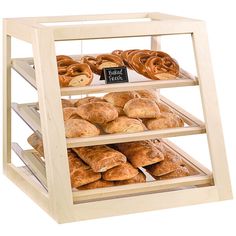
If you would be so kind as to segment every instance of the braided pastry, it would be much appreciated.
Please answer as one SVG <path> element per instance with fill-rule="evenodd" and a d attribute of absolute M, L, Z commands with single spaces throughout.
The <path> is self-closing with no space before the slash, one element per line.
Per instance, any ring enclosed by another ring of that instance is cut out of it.
<path fill-rule="evenodd" d="M 90 65 L 88 65 L 84 63 L 75 63 L 77 64 L 73 64 L 67 67 L 66 70 L 63 74 L 59 74 L 59 79 L 61 88 L 62 87 L 66 87 L 70 86 L 74 87 L 81 86 L 85 86 L 91 84 L 93 78 L 93 74 L 89 66 Z"/>

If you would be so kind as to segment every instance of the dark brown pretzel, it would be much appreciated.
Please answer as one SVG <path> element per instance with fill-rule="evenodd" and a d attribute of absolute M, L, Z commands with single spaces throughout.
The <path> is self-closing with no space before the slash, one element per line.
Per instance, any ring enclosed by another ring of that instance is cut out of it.
<path fill-rule="evenodd" d="M 57 62 L 58 69 L 58 73 L 61 75 L 65 74 L 67 71 L 67 67 L 73 64 L 79 63 L 75 61 L 70 59 L 63 59 L 65 60 L 61 60 Z"/>
<path fill-rule="evenodd" d="M 111 54 L 119 56 L 121 56 L 121 55 L 123 51 L 124 50 L 114 50 L 114 52 L 113 50 Z"/>
<path fill-rule="evenodd" d="M 56 56 L 57 63 L 58 62 L 62 60 L 68 59 L 73 60 L 71 57 L 64 55 L 60 55 Z"/>
<path fill-rule="evenodd" d="M 128 57 L 130 53 L 134 52 L 138 52 L 140 50 L 134 49 L 130 50 L 126 50 L 121 53 L 121 58 L 122 58 L 124 63 L 128 68 L 132 69 L 130 66 L 129 62 L 128 61 Z"/>
<path fill-rule="evenodd" d="M 96 63 L 97 61 L 95 57 L 91 56 L 85 56 L 81 58 L 81 62 L 84 63 L 88 64 L 93 72 L 94 73 L 98 74 L 99 72 L 97 68 Z"/>

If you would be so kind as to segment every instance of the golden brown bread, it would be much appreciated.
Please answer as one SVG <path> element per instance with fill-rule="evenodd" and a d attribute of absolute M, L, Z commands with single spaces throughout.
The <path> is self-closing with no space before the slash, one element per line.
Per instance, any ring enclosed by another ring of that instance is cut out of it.
<path fill-rule="evenodd" d="M 140 97 L 139 94 L 133 91 L 126 91 L 122 92 L 111 92 L 107 94 L 103 97 L 103 99 L 110 103 L 114 106 L 117 106 L 123 108 L 126 103 L 130 100 L 134 98 L 138 98 Z"/>
<path fill-rule="evenodd" d="M 65 134 L 67 138 L 84 137 L 89 137 L 96 136 L 100 134 L 100 130 L 94 125 L 87 121 L 82 119 L 77 118 L 75 119 L 69 119 L 65 121 Z"/>
<path fill-rule="evenodd" d="M 89 121 L 93 123 L 99 124 L 103 124 L 111 121 L 117 118 L 118 117 L 118 113 L 115 107 L 110 104 L 106 102 L 90 102 L 92 103 L 87 103 L 82 105 L 77 108 L 78 114 L 84 119 Z"/>
<path fill-rule="evenodd" d="M 98 188 L 110 187 L 115 185 L 113 181 L 108 181 L 100 179 L 101 180 L 98 180 L 94 182 L 84 185 L 80 187 L 77 188 L 80 190 L 86 190 Z"/>
<path fill-rule="evenodd" d="M 78 114 L 77 113 L 77 109 L 74 107 L 67 107 L 63 108 L 63 115 L 64 121 L 66 121 L 70 119 L 73 119 L 80 118 Z"/>
<path fill-rule="evenodd" d="M 129 100 L 125 105 L 123 110 L 128 117 L 133 118 L 155 118 L 159 117 L 160 113 L 160 110 L 157 104 L 153 101 L 149 99 L 145 98 L 136 98 Z"/>
<path fill-rule="evenodd" d="M 143 120 L 143 121 L 145 125 L 149 130 L 153 130 L 169 128 L 182 127 L 184 126 L 184 123 L 180 116 L 176 115 L 178 114 L 166 112 L 162 112 L 160 116 L 157 118 L 153 119 L 149 119 Z"/>
<path fill-rule="evenodd" d="M 90 96 L 88 97 L 82 98 L 77 100 L 74 104 L 75 107 L 77 107 L 84 104 L 92 102 L 105 102 L 105 100 L 103 100 L 103 99 L 99 97 Z"/>
<path fill-rule="evenodd" d="M 100 179 L 101 178 L 101 174 L 100 173 L 96 173 L 88 166 L 73 152 L 68 152 L 68 157 L 70 173 L 71 183 L 72 188 L 76 188 L 80 186 L 85 185 L 89 183 L 93 182 Z"/>
<path fill-rule="evenodd" d="M 138 169 L 134 168 L 130 163 L 127 162 L 117 166 L 110 169 L 105 172 L 102 173 L 102 178 L 105 180 L 109 181 L 113 181 L 126 180 L 132 178 L 138 174 Z"/>
<path fill-rule="evenodd" d="M 27 140 L 30 145 L 42 156 L 44 156 L 44 152 L 43 143 L 42 139 L 34 132 L 33 134 L 29 136 Z"/>
<path fill-rule="evenodd" d="M 106 133 L 111 133 L 109 134 L 118 133 L 126 133 L 141 132 L 145 130 L 146 128 L 140 120 L 127 117 L 128 116 L 122 116 L 118 117 L 114 120 L 103 125 L 103 128 Z"/>
<path fill-rule="evenodd" d="M 143 90 L 138 90 L 136 91 L 139 95 L 141 98 L 147 98 L 152 100 L 156 102 L 160 102 L 158 101 L 160 100 L 158 95 L 157 92 L 153 89 L 147 89 Z"/>
<path fill-rule="evenodd" d="M 181 158 L 172 152 L 170 151 L 166 151 L 165 157 L 164 160 L 158 163 L 148 166 L 145 167 L 146 170 L 152 175 L 156 176 L 160 176 L 168 174 L 174 171 L 179 168 L 180 165 L 184 163 L 183 162 Z"/>
<path fill-rule="evenodd" d="M 144 173 L 140 170 L 139 169 L 139 173 L 135 176 L 132 178 L 126 180 L 116 181 L 114 182 L 116 186 L 119 185 L 133 184 L 136 183 L 142 183 L 146 182 L 146 177 Z"/>
<path fill-rule="evenodd" d="M 158 102 L 157 104 L 162 114 L 162 112 L 167 112 L 172 113 L 173 111 L 171 108 L 164 103 L 162 102 Z"/>
<path fill-rule="evenodd" d="M 126 158 L 122 153 L 111 148 L 105 145 L 99 145 L 95 146 L 83 147 L 78 147 L 73 149 L 83 161 L 89 165 L 95 172 L 103 172 L 116 166 L 126 162 Z"/>
<path fill-rule="evenodd" d="M 69 107 L 74 107 L 74 106 L 73 102 L 67 99 L 61 99 L 62 107 L 62 108 Z"/>
<path fill-rule="evenodd" d="M 155 179 L 160 180 L 164 180 L 176 178 L 189 176 L 190 174 L 190 173 L 187 167 L 185 166 L 179 166 L 176 170 L 168 174 L 160 176 L 153 176 Z"/>
<path fill-rule="evenodd" d="M 119 116 L 121 116 L 125 115 L 125 114 L 122 107 L 114 106 L 117 111 Z"/>
<path fill-rule="evenodd" d="M 128 159 L 135 168 L 150 165 L 161 161 L 165 158 L 164 157 L 163 153 L 155 146 L 155 144 L 148 140 L 144 141 L 140 141 L 134 142 L 122 143 L 116 144 L 116 146 L 120 152 L 122 152 Z"/>

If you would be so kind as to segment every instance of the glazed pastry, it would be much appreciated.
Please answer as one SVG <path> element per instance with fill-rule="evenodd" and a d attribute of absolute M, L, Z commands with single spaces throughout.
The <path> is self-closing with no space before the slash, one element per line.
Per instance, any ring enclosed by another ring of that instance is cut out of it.
<path fill-rule="evenodd" d="M 167 151 L 165 155 L 165 156 L 164 160 L 158 163 L 148 166 L 145 167 L 146 170 L 152 175 L 156 176 L 160 176 L 168 174 L 174 171 L 179 168 L 182 163 L 183 165 L 183 162 L 181 158 L 172 152 L 168 151 Z"/>
<path fill-rule="evenodd" d="M 138 93 L 141 98 L 147 98 L 156 102 L 160 102 L 158 101 L 160 100 L 157 93 L 154 89 L 147 89 L 143 90 L 137 90 L 136 93 Z"/>
<path fill-rule="evenodd" d="M 103 127 L 104 131 L 107 133 L 113 134 L 114 133 L 126 133 L 141 132 L 145 130 L 146 128 L 140 120 L 127 117 L 128 116 L 121 116 L 119 117 L 118 117 L 114 120 L 110 122 L 104 124 Z"/>
<path fill-rule="evenodd" d="M 67 107 L 63 109 L 63 115 L 64 121 L 66 121 L 70 119 L 74 119 L 79 118 L 81 117 L 77 114 L 77 108 L 73 107 Z"/>
<path fill-rule="evenodd" d="M 85 97 L 77 100 L 74 104 L 75 107 L 77 107 L 84 104 L 92 102 L 104 102 L 106 101 L 101 98 L 92 96 L 91 97 L 89 96 L 87 97 Z"/>
<path fill-rule="evenodd" d="M 130 91 L 125 91 L 123 92 L 111 92 L 107 94 L 103 97 L 103 99 L 115 106 L 117 106 L 123 108 L 126 103 L 130 100 L 134 98 L 138 98 L 140 97 L 139 94 L 133 91 L 129 92 Z"/>
<path fill-rule="evenodd" d="M 176 178 L 189 176 L 190 174 L 190 173 L 187 167 L 185 166 L 179 166 L 179 168 L 178 168 L 174 171 L 168 174 L 157 177 L 158 176 L 153 176 L 155 179 L 160 180 L 164 180 Z"/>
<path fill-rule="evenodd" d="M 111 187 L 115 185 L 113 181 L 108 181 L 100 179 L 101 180 L 98 180 L 94 182 L 87 184 L 77 188 L 77 189 L 82 190 L 86 190 L 98 188 Z"/>
<path fill-rule="evenodd" d="M 113 181 L 126 180 L 134 177 L 139 173 L 138 170 L 139 169 L 134 168 L 130 163 L 126 162 L 127 163 L 124 163 L 108 170 L 106 172 L 102 173 L 102 178 L 105 180 L 109 181 Z"/>
<path fill-rule="evenodd" d="M 110 104 L 106 102 L 91 102 L 82 105 L 77 108 L 77 113 L 84 119 L 89 121 L 93 123 L 99 124 L 103 124 L 111 121 L 117 118 L 118 117 L 118 113 L 116 109 Z"/>
<path fill-rule="evenodd" d="M 96 145 L 98 146 L 81 147 L 73 148 L 73 149 L 82 160 L 86 163 L 96 172 L 104 172 L 116 166 L 126 162 L 126 157 L 121 153 L 105 145 Z"/>
<path fill-rule="evenodd" d="M 65 121 L 65 134 L 67 138 L 84 137 L 89 137 L 96 136 L 100 134 L 100 131 L 96 126 L 85 120 L 78 118 L 74 119 L 73 117 L 73 119 L 69 119 Z"/>
<path fill-rule="evenodd" d="M 59 74 L 59 78 L 60 86 L 62 87 L 66 87 L 70 86 L 72 87 L 85 86 L 91 84 L 91 83 L 93 79 L 93 74 L 90 68 L 87 64 L 83 63 L 76 63 L 78 64 L 73 64 L 67 67 L 65 71 L 63 73 Z"/>
<path fill-rule="evenodd" d="M 160 116 L 160 110 L 157 104 L 153 101 L 149 99 L 145 98 L 135 98 L 130 100 L 125 104 L 125 105 L 123 110 L 128 117 L 133 118 L 156 118 Z"/>
<path fill-rule="evenodd" d="M 124 66 L 123 59 L 122 61 L 121 57 L 113 54 L 101 54 L 96 57 L 96 66 L 98 70 L 98 74 L 100 75 L 102 71 L 103 68 L 115 67 Z"/>
<path fill-rule="evenodd" d="M 72 103 L 73 102 L 67 99 L 61 99 L 62 107 L 62 108 L 69 107 L 74 107 L 74 104 Z"/>
<path fill-rule="evenodd" d="M 116 186 L 119 185 L 133 184 L 136 183 L 142 183 L 146 182 L 146 177 L 144 173 L 140 170 L 139 169 L 139 173 L 135 176 L 132 178 L 126 180 L 116 181 L 114 182 Z"/>
<path fill-rule="evenodd" d="M 172 113 L 162 112 L 160 116 L 158 118 L 152 119 L 147 119 L 143 121 L 145 125 L 149 130 L 153 130 L 169 128 L 183 127 L 184 125 L 184 123 L 180 116 L 179 116 L 176 114 Z"/>
<path fill-rule="evenodd" d="M 91 168 L 84 163 L 83 162 L 74 152 L 68 152 L 68 157 L 70 173 L 71 183 L 72 188 L 77 188 L 81 186 L 99 180 L 101 177 L 101 175 L 102 174 L 93 172 Z"/>
<path fill-rule="evenodd" d="M 156 147 L 154 143 L 148 140 L 144 141 L 130 142 L 124 143 L 120 143 L 115 145 L 118 149 L 121 152 L 127 157 L 130 162 L 135 168 L 150 165 L 161 161 L 164 160 L 164 156 L 162 152 Z"/>
<path fill-rule="evenodd" d="M 44 152 L 43 143 L 42 139 L 34 132 L 33 134 L 29 136 L 27 140 L 30 145 L 42 156 L 44 156 Z"/>

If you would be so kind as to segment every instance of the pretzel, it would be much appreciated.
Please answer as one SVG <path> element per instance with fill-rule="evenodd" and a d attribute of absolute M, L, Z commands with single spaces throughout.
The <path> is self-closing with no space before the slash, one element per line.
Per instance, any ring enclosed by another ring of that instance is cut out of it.
<path fill-rule="evenodd" d="M 128 57 L 130 53 L 134 52 L 138 52 L 140 50 L 134 49 L 130 50 L 126 50 L 121 53 L 121 58 L 122 58 L 124 63 L 128 68 L 132 69 L 128 61 Z"/>
<path fill-rule="evenodd" d="M 111 54 L 116 55 L 121 57 L 121 55 L 123 51 L 124 50 L 114 50 L 114 52 L 113 50 Z"/>
<path fill-rule="evenodd" d="M 60 55 L 56 56 L 57 63 L 58 62 L 62 60 L 68 59 L 73 60 L 71 57 L 64 55 Z"/>
<path fill-rule="evenodd" d="M 71 65 L 66 68 L 66 73 L 62 75 L 59 75 L 59 80 L 61 88 L 62 87 L 66 87 L 70 86 L 74 87 L 81 86 L 85 86 L 91 84 L 93 78 L 93 74 L 90 68 L 87 64 L 83 63 L 77 63 Z"/>
<path fill-rule="evenodd" d="M 99 73 L 100 75 L 101 73 L 103 68 L 114 67 L 124 66 L 124 64 L 122 58 L 116 55 L 112 54 L 101 54 L 96 57 L 96 66 Z"/>
<path fill-rule="evenodd" d="M 145 69 L 147 74 L 150 79 L 157 80 L 163 80 L 176 79 L 176 77 L 178 77 L 180 69 L 178 63 L 168 55 L 169 56 L 162 56 L 165 54 L 161 54 L 161 56 L 151 56 L 150 59 L 149 57 L 145 63 Z"/>
<path fill-rule="evenodd" d="M 57 63 L 58 69 L 58 73 L 61 75 L 65 74 L 67 70 L 67 67 L 73 64 L 79 63 L 71 59 L 62 59 L 64 60 L 59 60 Z"/>
<path fill-rule="evenodd" d="M 95 57 L 89 56 L 85 56 L 81 58 L 81 62 L 84 63 L 88 64 L 93 72 L 93 73 L 98 74 L 99 74 L 99 70 L 97 68 L 96 63 L 97 61 Z"/>

